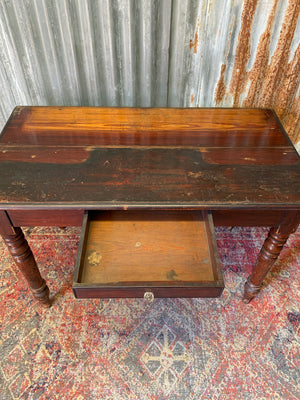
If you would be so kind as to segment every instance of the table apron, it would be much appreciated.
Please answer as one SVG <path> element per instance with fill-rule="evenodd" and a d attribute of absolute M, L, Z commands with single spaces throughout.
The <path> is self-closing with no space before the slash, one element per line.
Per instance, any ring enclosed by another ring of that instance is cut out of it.
<path fill-rule="evenodd" d="M 84 209 L 72 210 L 58 210 L 52 209 L 50 210 L 9 210 L 6 212 L 13 226 L 81 226 L 83 221 Z M 212 211 L 214 223 L 215 226 L 273 226 L 279 224 L 283 217 L 286 210 L 215 210 Z"/>

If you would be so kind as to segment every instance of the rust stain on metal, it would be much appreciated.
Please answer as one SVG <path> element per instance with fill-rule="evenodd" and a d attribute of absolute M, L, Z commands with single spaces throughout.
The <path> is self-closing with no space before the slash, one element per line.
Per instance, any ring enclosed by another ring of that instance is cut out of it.
<path fill-rule="evenodd" d="M 290 62 L 289 63 L 290 50 L 300 11 L 300 1 L 295 2 L 291 1 L 290 2 L 286 12 L 281 32 L 276 50 L 270 64 L 270 70 L 275 81 L 269 91 L 275 93 L 274 99 L 272 98 L 267 99 L 275 110 L 292 140 L 296 143 L 300 138 L 300 128 L 299 124 L 300 114 L 300 108 L 299 95 L 296 96 L 299 86 L 300 66 L 300 45 L 296 50 Z M 278 62 L 279 68 L 275 69 Z M 264 92 L 267 93 L 267 87 Z"/>
<path fill-rule="evenodd" d="M 300 68 L 300 46 L 298 46 L 297 50 L 296 50 L 292 59 L 287 65 L 283 76 L 281 82 L 276 98 L 275 104 L 274 105 L 280 115 L 284 112 L 284 108 L 281 106 L 291 105 L 295 99 L 295 95 L 299 86 Z"/>
<path fill-rule="evenodd" d="M 251 82 L 247 96 L 242 105 L 246 107 L 251 107 L 259 104 L 261 98 L 262 90 L 261 91 L 267 73 L 271 38 L 271 33 L 275 18 L 276 14 L 276 9 L 278 4 L 278 0 L 274 2 L 274 3 L 267 22 L 265 30 L 261 36 L 259 42 L 256 52 L 256 57 L 252 68 L 246 76 L 247 81 L 250 80 Z"/>
<path fill-rule="evenodd" d="M 295 143 L 295 144 L 300 142 L 300 95 L 299 95 L 294 98 L 290 108 L 286 109 L 283 114 L 283 115 L 280 116 L 282 124 L 287 132 L 293 143 Z M 276 106 L 275 108 L 276 112 L 280 115 L 278 110 L 276 110 Z"/>
<path fill-rule="evenodd" d="M 193 105 L 194 101 L 194 95 L 192 92 L 191 96 L 191 100 L 189 101 L 191 101 L 191 105 Z"/>
<path fill-rule="evenodd" d="M 274 108 L 288 134 L 294 143 L 300 140 L 300 97 L 296 95 L 299 88 L 300 64 L 300 46 L 290 55 L 291 47 L 300 11 L 300 1 L 289 0 L 285 12 L 279 36 L 274 53 L 270 59 L 270 47 L 276 16 L 279 11 L 280 0 L 274 0 L 267 22 L 256 49 L 251 49 L 251 34 L 256 10 L 259 0 L 246 0 L 242 11 L 241 24 L 235 55 L 234 66 L 230 83 L 227 88 L 224 78 L 228 65 L 222 64 L 214 95 L 215 103 L 219 105 L 230 93 L 234 107 L 255 107 Z M 247 65 L 251 56 L 251 51 L 255 53 L 255 59 L 251 70 L 247 72 Z"/>
<path fill-rule="evenodd" d="M 221 69 L 220 78 L 219 78 L 215 92 L 215 101 L 216 105 L 217 105 L 222 102 L 223 98 L 225 97 L 226 91 L 226 87 L 224 78 L 226 70 L 226 64 L 222 64 Z"/>
<path fill-rule="evenodd" d="M 300 9 L 300 2 L 296 1 L 290 1 L 287 8 L 281 30 L 276 49 L 269 66 L 262 90 L 262 105 L 273 104 L 274 94 L 278 95 L 280 90 L 285 90 L 285 88 L 282 84 L 288 68 L 289 53 L 297 23 L 297 21 Z"/>
<path fill-rule="evenodd" d="M 196 54 L 197 54 L 198 45 L 199 37 L 199 32 L 198 34 L 199 28 L 199 21 L 198 21 L 195 34 L 194 39 L 195 40 L 190 39 L 190 44 L 189 44 L 191 51 L 193 48 L 193 53 Z"/>
<path fill-rule="evenodd" d="M 290 137 L 295 141 L 299 138 L 300 133 L 299 126 L 299 98 L 294 98 L 299 85 L 300 65 L 300 46 L 295 52 L 291 61 L 289 63 L 290 50 L 300 11 L 300 1 L 290 1 L 286 10 L 280 34 L 275 52 L 271 59 L 270 64 L 267 69 L 262 88 L 260 100 L 258 106 L 274 108 L 282 122 Z M 294 110 L 293 114 L 290 110 Z"/>
<path fill-rule="evenodd" d="M 240 96 L 243 92 L 246 86 L 246 79 L 247 77 L 246 66 L 250 57 L 251 40 L 251 29 L 258 1 L 259 0 L 245 0 L 244 7 L 242 15 L 241 27 L 239 33 L 235 59 L 232 77 L 230 84 L 230 92 L 233 93 L 233 106 L 238 108 L 239 104 Z"/>

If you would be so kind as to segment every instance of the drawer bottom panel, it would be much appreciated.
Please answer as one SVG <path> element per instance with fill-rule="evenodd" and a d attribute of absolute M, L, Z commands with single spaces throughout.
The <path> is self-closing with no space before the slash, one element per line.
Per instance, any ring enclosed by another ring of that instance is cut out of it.
<path fill-rule="evenodd" d="M 151 292 L 153 297 L 216 297 L 221 294 L 224 286 L 223 281 L 211 214 L 203 211 L 104 211 L 86 213 L 84 220 L 74 277 L 73 290 L 76 297 L 85 298 L 143 297 L 146 292 Z"/>

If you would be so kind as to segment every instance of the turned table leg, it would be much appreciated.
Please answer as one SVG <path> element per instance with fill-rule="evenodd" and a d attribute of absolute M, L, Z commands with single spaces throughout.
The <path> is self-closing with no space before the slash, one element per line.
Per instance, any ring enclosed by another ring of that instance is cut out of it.
<path fill-rule="evenodd" d="M 49 289 L 45 281 L 41 276 L 32 252 L 24 235 L 21 228 L 17 227 L 13 227 L 12 231 L 8 233 L 1 232 L 1 235 L 5 243 L 17 266 L 27 281 L 32 292 L 35 298 L 45 305 L 50 307 L 51 303 L 49 297 Z"/>
<path fill-rule="evenodd" d="M 280 224 L 276 227 L 272 227 L 267 237 L 259 254 L 252 273 L 249 277 L 245 285 L 245 289 L 244 293 L 243 302 L 248 303 L 255 297 L 260 290 L 264 279 L 277 259 L 290 234 L 296 231 L 300 218 L 300 211 L 291 211 L 286 213 Z"/>

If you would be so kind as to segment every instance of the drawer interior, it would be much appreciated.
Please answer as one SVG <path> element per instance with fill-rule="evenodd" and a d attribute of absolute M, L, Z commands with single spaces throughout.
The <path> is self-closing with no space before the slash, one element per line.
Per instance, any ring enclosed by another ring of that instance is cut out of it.
<path fill-rule="evenodd" d="M 208 212 L 196 211 L 102 211 L 86 213 L 85 217 L 75 272 L 73 288 L 76 297 L 139 297 L 143 295 L 146 289 L 155 290 L 155 297 L 197 297 L 197 292 L 201 297 L 201 288 L 204 295 L 212 288 L 210 298 L 220 294 L 223 287 L 223 282 L 211 216 Z"/>

